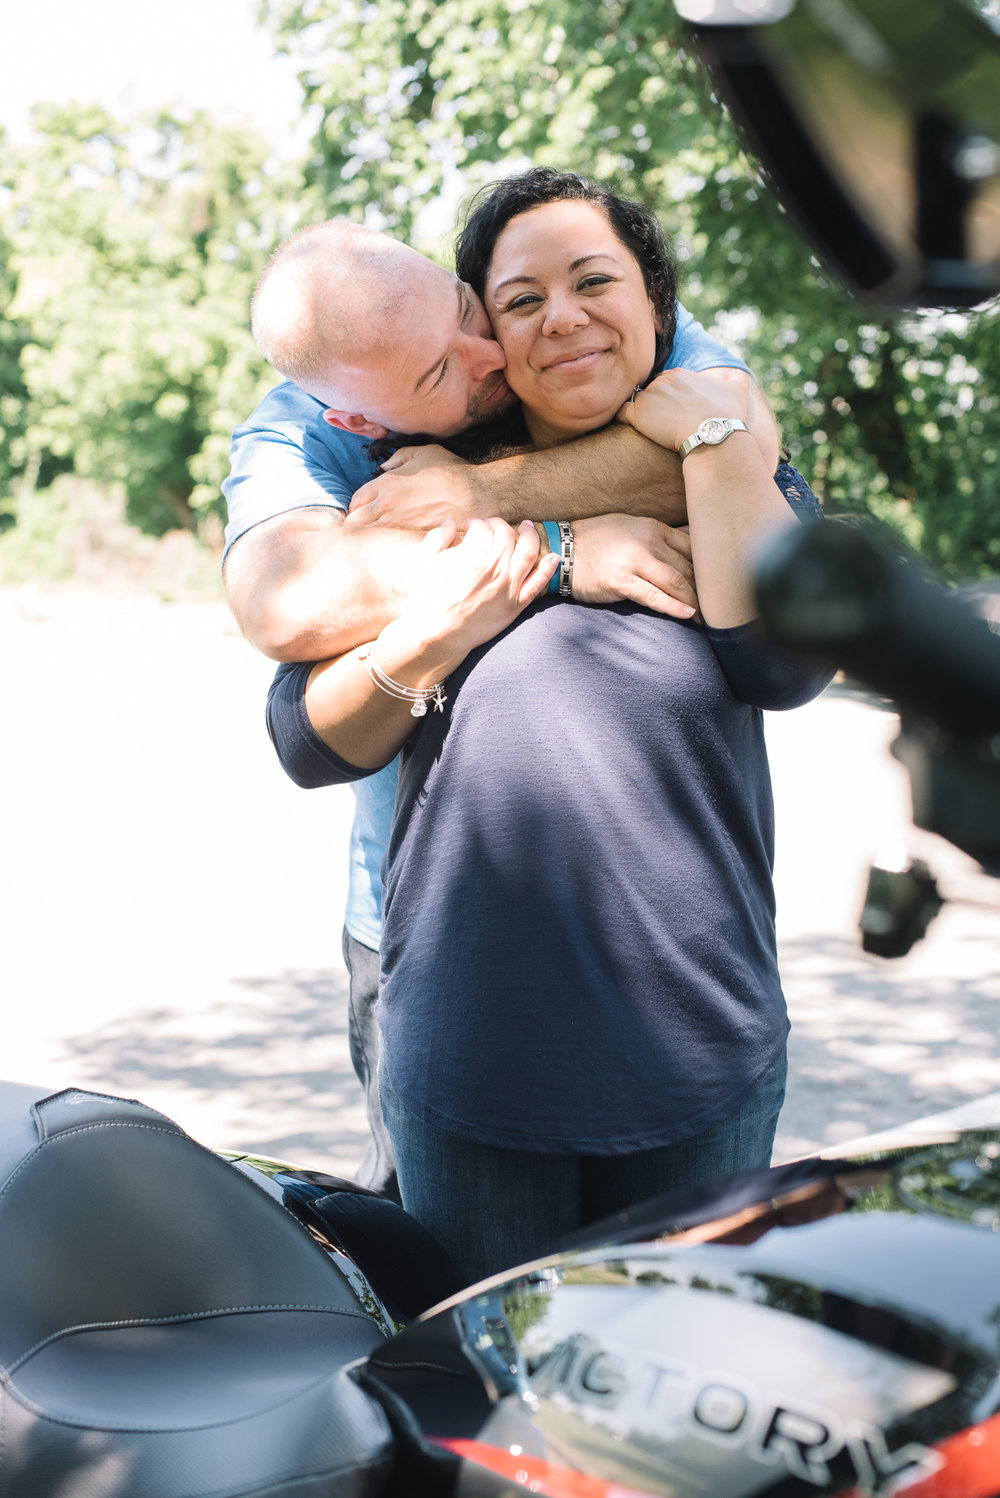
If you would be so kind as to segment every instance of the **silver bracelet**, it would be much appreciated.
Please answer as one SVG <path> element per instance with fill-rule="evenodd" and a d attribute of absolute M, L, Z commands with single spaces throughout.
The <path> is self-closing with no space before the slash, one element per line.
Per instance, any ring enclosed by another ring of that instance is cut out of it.
<path fill-rule="evenodd" d="M 379 666 L 374 657 L 374 644 L 359 656 L 360 661 L 367 661 L 369 674 L 374 683 L 384 692 L 397 700 L 409 702 L 413 705 L 410 709 L 411 716 L 418 718 L 425 716 L 428 710 L 428 703 L 433 701 L 435 711 L 442 712 L 446 699 L 443 690 L 444 683 L 440 682 L 426 689 L 414 689 L 397 682 L 386 674 Z"/>
<path fill-rule="evenodd" d="M 559 586 L 559 595 L 563 597 L 572 597 L 572 578 L 574 554 L 574 540 L 571 525 L 567 522 L 558 522 L 561 541 L 561 564 Z"/>

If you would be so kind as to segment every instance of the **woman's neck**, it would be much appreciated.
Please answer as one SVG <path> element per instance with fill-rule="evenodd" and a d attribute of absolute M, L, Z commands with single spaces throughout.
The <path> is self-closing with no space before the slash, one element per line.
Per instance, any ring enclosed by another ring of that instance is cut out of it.
<path fill-rule="evenodd" d="M 524 422 L 534 447 L 539 450 L 562 444 L 584 433 L 575 429 L 568 429 L 535 413 L 524 410 Z"/>

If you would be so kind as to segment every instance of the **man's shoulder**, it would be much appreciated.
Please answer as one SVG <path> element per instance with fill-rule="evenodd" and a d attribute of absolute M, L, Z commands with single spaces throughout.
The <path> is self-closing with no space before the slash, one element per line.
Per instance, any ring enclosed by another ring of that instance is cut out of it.
<path fill-rule="evenodd" d="M 230 471 L 222 486 L 228 504 L 229 522 L 226 531 L 226 550 L 245 531 L 278 514 L 300 508 L 320 506 L 346 510 L 354 493 L 377 471 L 368 454 L 368 439 L 332 426 L 324 419 L 324 404 L 287 380 L 271 389 L 244 423 L 234 429 L 230 454 Z"/>
<path fill-rule="evenodd" d="M 244 436 L 263 435 L 272 430 L 287 436 L 297 434 L 304 439 L 317 441 L 334 450 L 362 454 L 368 440 L 333 426 L 324 419 L 325 404 L 290 381 L 285 381 L 269 390 L 248 418 L 234 430 L 234 439 Z"/>
<path fill-rule="evenodd" d="M 676 331 L 671 352 L 664 365 L 665 369 L 684 368 L 697 373 L 713 368 L 732 368 L 750 373 L 747 365 L 718 340 L 712 337 L 678 300 L 676 304 Z"/>

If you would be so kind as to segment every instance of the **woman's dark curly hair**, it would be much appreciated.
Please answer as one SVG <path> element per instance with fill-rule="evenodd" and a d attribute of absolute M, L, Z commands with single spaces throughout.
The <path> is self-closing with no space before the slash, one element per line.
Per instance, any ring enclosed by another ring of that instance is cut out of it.
<path fill-rule="evenodd" d="M 456 244 L 456 273 L 482 297 L 496 242 L 503 229 L 517 216 L 543 204 L 567 200 L 589 201 L 602 211 L 622 245 L 631 252 L 639 266 L 659 322 L 653 371 L 661 369 L 672 348 L 676 324 L 676 265 L 662 229 L 650 210 L 591 179 L 545 167 L 537 167 L 487 186 L 472 199 Z"/>

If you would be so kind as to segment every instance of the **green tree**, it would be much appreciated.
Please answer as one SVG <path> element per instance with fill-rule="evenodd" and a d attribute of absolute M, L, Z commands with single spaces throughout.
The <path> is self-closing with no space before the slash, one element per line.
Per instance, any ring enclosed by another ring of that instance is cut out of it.
<path fill-rule="evenodd" d="M 830 284 L 738 143 L 729 118 L 710 94 L 703 71 L 685 49 L 683 28 L 658 0 L 271 0 L 261 4 L 277 44 L 300 60 L 304 100 L 318 118 L 308 168 L 308 217 L 344 212 L 390 231 L 447 260 L 453 210 L 480 184 L 531 162 L 558 165 L 609 178 L 655 208 L 676 240 L 683 271 L 682 294 L 693 311 L 738 341 L 771 396 L 794 456 L 832 508 L 872 514 L 896 528 L 930 560 L 956 575 L 1000 570 L 1000 506 L 996 502 L 1000 418 L 995 397 L 1000 361 L 997 306 L 968 318 L 901 317 L 880 322 Z"/>
<path fill-rule="evenodd" d="M 283 226 L 282 182 L 266 173 L 267 146 L 252 133 L 218 127 L 203 113 L 183 121 L 165 115 L 124 126 L 96 107 L 43 107 L 34 115 L 39 144 L 8 158 L 6 223 L 17 290 L 10 310 L 23 331 L 18 363 L 28 401 L 23 443 L 27 462 L 62 462 L 89 480 L 124 488 L 129 520 L 155 535 L 178 526 L 218 537 L 219 490 L 231 428 L 248 413 L 270 379 L 248 332 L 248 306 L 253 280 Z"/>
<path fill-rule="evenodd" d="M 27 419 L 27 393 L 21 365 L 22 352 L 28 336 L 27 328 L 13 317 L 11 310 L 17 289 L 17 277 L 11 262 L 11 250 L 9 240 L 0 226 L 0 530 L 6 529 L 14 520 L 12 504 L 8 498 L 12 483 L 23 473 L 25 458 L 23 438 Z M 0 194 L 9 194 L 11 185 L 0 176 Z M 0 150 L 4 138 L 0 131 Z"/>

